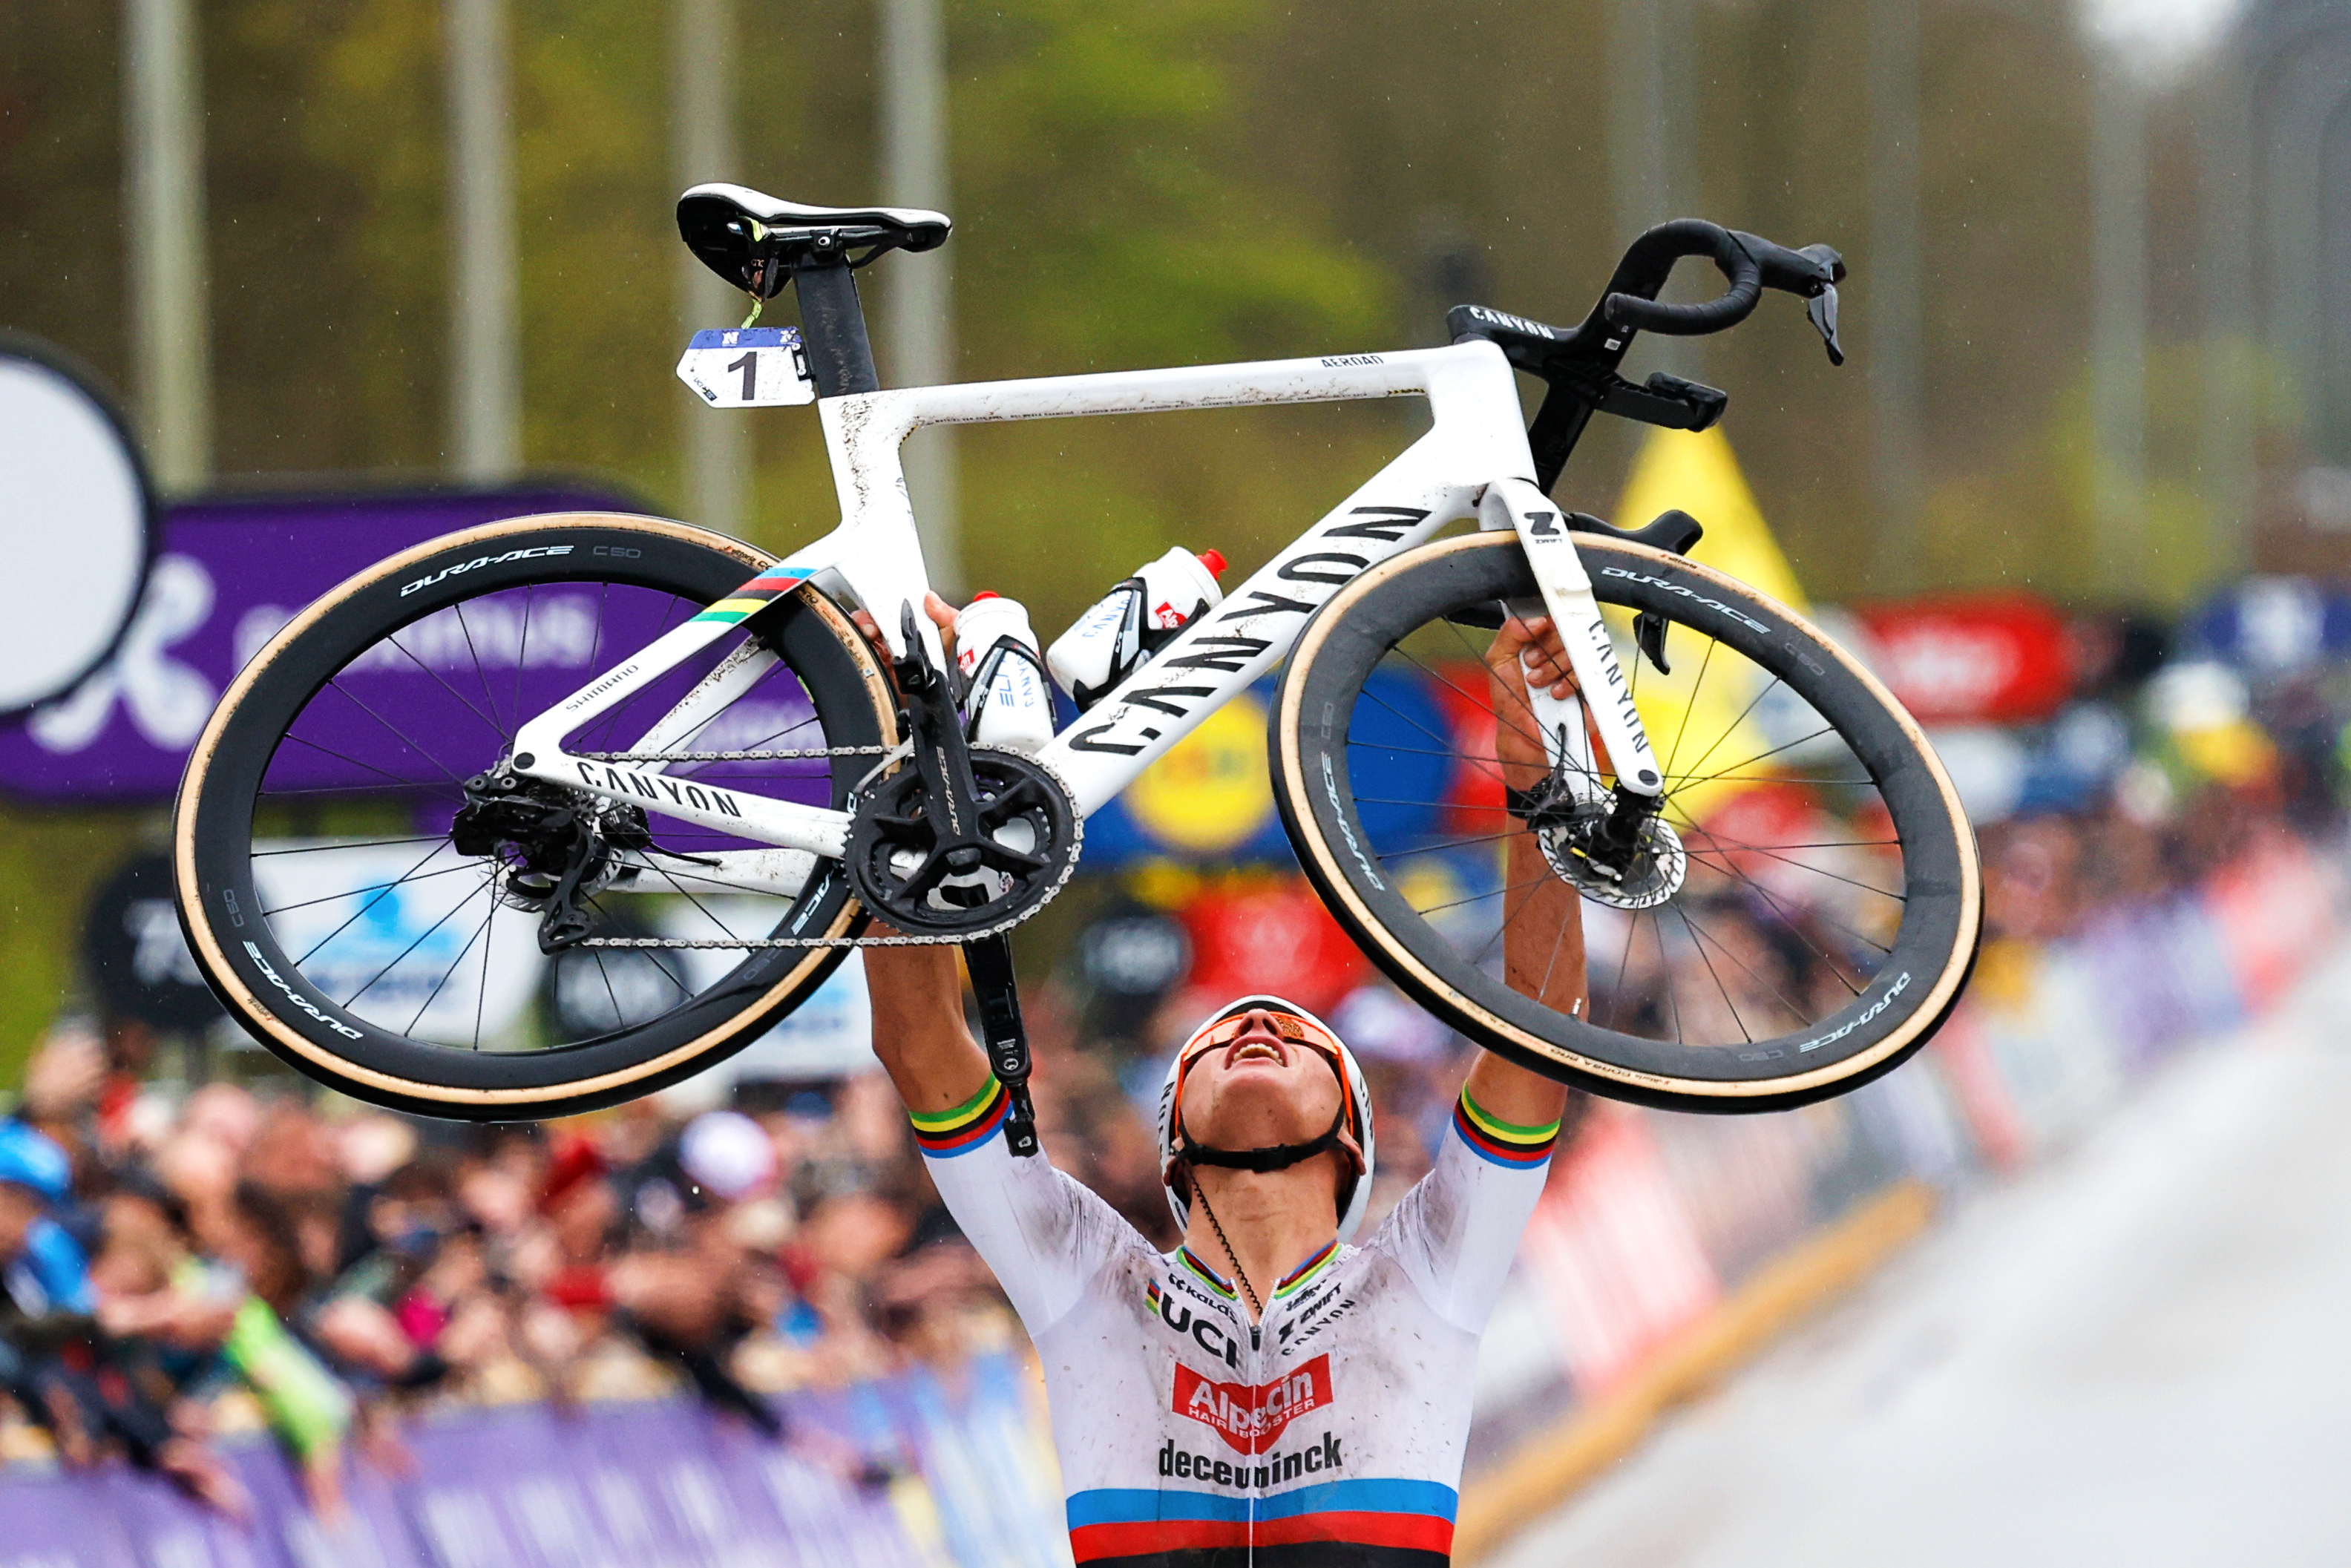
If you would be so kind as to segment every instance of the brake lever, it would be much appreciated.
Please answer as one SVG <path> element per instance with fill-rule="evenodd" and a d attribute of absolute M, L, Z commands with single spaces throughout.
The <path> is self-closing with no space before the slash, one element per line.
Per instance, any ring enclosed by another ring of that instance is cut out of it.
<path fill-rule="evenodd" d="M 1846 358 L 1838 336 L 1838 296 L 1836 288 L 1832 284 L 1806 301 L 1806 317 L 1823 338 L 1828 358 L 1833 366 L 1843 366 Z"/>

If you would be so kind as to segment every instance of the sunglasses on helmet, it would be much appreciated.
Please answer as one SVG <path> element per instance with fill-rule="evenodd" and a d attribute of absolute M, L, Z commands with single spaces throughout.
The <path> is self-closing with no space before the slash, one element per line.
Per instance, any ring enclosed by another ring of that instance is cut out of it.
<path fill-rule="evenodd" d="M 1193 1066 L 1208 1052 L 1229 1045 L 1249 1029 L 1252 1017 L 1262 1014 L 1274 1033 L 1285 1041 L 1309 1049 L 1323 1059 L 1342 1085 L 1343 1116 L 1352 1132 L 1355 1119 L 1351 1097 L 1346 1092 L 1345 1061 L 1337 1038 L 1315 1020 L 1283 1009 L 1257 1007 L 1222 1018 L 1205 1027 L 1187 1042 L 1177 1058 L 1176 1103 L 1180 1104 L 1186 1078 Z"/>

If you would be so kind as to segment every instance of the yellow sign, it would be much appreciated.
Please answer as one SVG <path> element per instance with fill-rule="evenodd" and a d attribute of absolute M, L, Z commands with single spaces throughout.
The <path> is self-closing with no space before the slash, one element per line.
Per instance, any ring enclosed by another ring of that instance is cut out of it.
<path fill-rule="evenodd" d="M 1690 551 L 1690 558 L 1736 578 L 1796 611 L 1803 612 L 1806 602 L 1795 575 L 1771 533 L 1722 431 L 1687 432 L 1654 428 L 1635 462 L 1612 523 L 1622 528 L 1640 528 L 1665 510 L 1679 508 L 1704 525 L 1704 538 Z"/>
<path fill-rule="evenodd" d="M 1663 676 L 1651 665 L 1641 670 L 1635 695 L 1645 727 L 1665 768 L 1673 806 L 1668 818 L 1699 819 L 1772 764 L 1740 765 L 1772 749 L 1754 718 L 1754 702 L 1765 681 L 1760 666 L 1718 653 L 1709 662 L 1693 633 L 1667 634 L 1667 656 L 1674 673 Z M 1613 523 L 1625 528 L 1643 527 L 1665 510 L 1678 508 L 1696 518 L 1706 531 L 1690 558 L 1738 579 L 1795 610 L 1803 609 L 1803 592 L 1763 517 L 1726 438 L 1719 429 L 1698 433 L 1654 429 L 1634 465 Z M 1630 615 L 1611 612 L 1621 660 L 1633 660 Z M 1709 781 L 1727 772 L 1732 780 Z"/>
<path fill-rule="evenodd" d="M 1142 830 L 1171 847 L 1198 853 L 1226 852 L 1248 841 L 1260 831 L 1274 811 L 1267 751 L 1265 707 L 1246 692 L 1217 709 L 1190 735 L 1139 776 L 1122 797 L 1131 816 Z"/>

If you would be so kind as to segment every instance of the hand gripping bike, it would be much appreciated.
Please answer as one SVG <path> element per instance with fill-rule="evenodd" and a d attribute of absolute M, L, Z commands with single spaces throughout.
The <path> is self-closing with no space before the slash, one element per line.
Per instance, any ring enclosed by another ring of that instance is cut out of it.
<path fill-rule="evenodd" d="M 1443 349 L 881 391 L 852 272 L 884 253 L 942 244 L 949 221 L 925 211 L 816 209 L 718 184 L 688 192 L 678 214 L 687 245 L 757 300 L 798 288 L 802 355 L 842 507 L 840 527 L 783 559 L 677 521 L 587 513 L 516 518 L 428 542 L 354 577 L 296 616 L 243 667 L 192 753 L 174 825 L 180 906 L 193 953 L 239 1022 L 296 1068 L 367 1101 L 443 1115 L 500 1120 L 581 1110 L 649 1092 L 724 1059 L 808 998 L 852 947 L 881 942 L 966 945 L 999 1068 L 1026 1071 L 1004 933 L 1052 898 L 1079 862 L 1082 822 L 1218 707 L 1287 659 L 1270 725 L 1273 792 L 1301 864 L 1333 914 L 1395 982 L 1462 1034 L 1541 1071 L 1616 1098 L 1696 1111 L 1767 1110 L 1839 1093 L 1892 1068 L 1931 1035 L 1958 997 L 1977 945 L 1981 895 L 1973 841 L 1949 781 L 1912 719 L 1858 663 L 1796 613 L 1685 555 L 1700 527 L 1677 512 L 1630 532 L 1556 507 L 1546 495 L 1594 412 L 1695 431 L 1721 415 L 1724 393 L 1659 373 L 1636 385 L 1617 370 L 1636 333 L 1705 334 L 1739 323 L 1769 288 L 1802 297 L 1835 361 L 1837 257 L 1686 220 L 1654 228 L 1631 246 L 1597 307 L 1573 329 L 1463 305 Z M 967 744 L 937 631 L 918 612 L 927 584 L 898 448 L 921 425 L 1393 396 L 1426 398 L 1432 428 L 1032 755 Z M 1593 994 L 1588 1012 L 1553 1010 L 1504 983 L 1501 936 L 1524 890 L 1506 885 L 1504 842 L 1531 831 L 1543 870 L 1583 893 Z M 1542 711 L 1496 698 L 1481 657 L 1506 617 L 1549 614 L 1562 632 L 1579 695 Z M 1505 727 L 1542 738 L 1550 775 L 1533 790 L 1504 791 L 1493 741 Z M 1710 260 L 1729 287 L 1705 305 L 1655 299 L 1678 258 Z M 1529 430 L 1513 367 L 1550 389 Z"/>

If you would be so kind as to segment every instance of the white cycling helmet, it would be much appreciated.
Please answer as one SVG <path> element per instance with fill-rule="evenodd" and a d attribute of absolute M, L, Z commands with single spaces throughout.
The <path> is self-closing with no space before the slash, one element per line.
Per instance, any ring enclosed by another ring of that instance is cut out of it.
<path fill-rule="evenodd" d="M 1373 1103 L 1366 1081 L 1352 1051 L 1328 1025 L 1298 1004 L 1275 996 L 1260 994 L 1239 998 L 1202 1022 L 1175 1056 L 1163 1084 L 1157 1131 L 1162 1177 L 1178 1229 L 1188 1229 L 1190 1210 L 1188 1186 L 1178 1183 L 1176 1166 L 1184 1161 L 1267 1170 L 1283 1168 L 1336 1146 L 1342 1133 L 1351 1133 L 1361 1156 L 1361 1168 L 1339 1187 L 1337 1239 L 1348 1242 L 1360 1226 L 1369 1204 L 1375 1150 Z M 1331 1130 L 1311 1143 L 1246 1151 L 1210 1150 L 1193 1145 L 1179 1147 L 1178 1095 L 1186 1069 L 1196 1050 L 1220 1025 L 1259 1009 L 1306 1025 L 1304 1042 L 1331 1059 L 1343 1095 L 1341 1112 Z"/>

